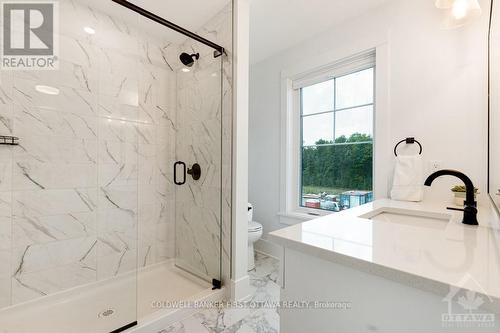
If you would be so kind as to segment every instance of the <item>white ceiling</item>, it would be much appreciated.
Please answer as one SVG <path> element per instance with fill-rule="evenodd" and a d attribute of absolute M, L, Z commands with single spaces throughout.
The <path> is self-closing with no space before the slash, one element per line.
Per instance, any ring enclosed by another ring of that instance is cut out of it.
<path fill-rule="evenodd" d="M 390 0 L 250 0 L 250 63 L 255 63 L 297 44 L 323 31 L 348 19 L 356 17 L 369 10 L 381 5 Z"/>

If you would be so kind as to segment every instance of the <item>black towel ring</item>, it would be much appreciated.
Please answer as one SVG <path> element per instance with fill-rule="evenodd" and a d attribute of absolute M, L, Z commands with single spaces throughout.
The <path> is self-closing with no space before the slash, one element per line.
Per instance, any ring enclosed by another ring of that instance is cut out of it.
<path fill-rule="evenodd" d="M 394 152 L 395 156 L 399 156 L 397 154 L 397 148 L 400 144 L 404 142 L 407 144 L 412 144 L 417 143 L 419 146 L 420 152 L 419 150 L 419 155 L 423 154 L 422 153 L 422 146 L 414 137 L 411 137 L 404 139 L 398 142 L 394 148 Z"/>

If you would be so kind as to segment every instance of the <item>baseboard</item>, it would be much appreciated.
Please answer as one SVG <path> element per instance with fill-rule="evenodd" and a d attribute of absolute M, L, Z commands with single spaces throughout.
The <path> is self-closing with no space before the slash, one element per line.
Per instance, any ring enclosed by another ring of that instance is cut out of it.
<path fill-rule="evenodd" d="M 241 278 L 237 280 L 235 280 L 231 279 L 230 286 L 230 299 L 233 301 L 242 301 L 246 299 L 251 295 L 250 284 L 249 285 L 250 280 L 248 275 L 246 275 Z"/>
<path fill-rule="evenodd" d="M 254 244 L 254 247 L 255 251 L 262 253 L 266 255 L 277 259 L 280 260 L 283 258 L 283 247 L 276 244 L 264 238 L 262 238 Z"/>

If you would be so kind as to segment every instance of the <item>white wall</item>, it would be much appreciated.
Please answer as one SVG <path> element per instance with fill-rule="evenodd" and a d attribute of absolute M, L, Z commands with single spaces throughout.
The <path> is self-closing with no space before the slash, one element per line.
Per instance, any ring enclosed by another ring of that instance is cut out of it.
<path fill-rule="evenodd" d="M 489 0 L 480 1 L 483 12 L 482 18 L 462 28 L 447 31 L 441 26 L 445 14 L 434 7 L 434 0 L 398 0 L 331 29 L 291 49 L 251 66 L 250 79 L 249 168 L 249 199 L 255 206 L 255 219 L 263 224 L 266 233 L 285 226 L 279 223 L 280 137 L 280 107 L 281 72 L 297 64 L 339 48 L 352 47 L 385 41 L 388 47 L 389 79 L 389 121 L 383 130 L 388 132 L 393 143 L 407 136 L 415 136 L 423 144 L 426 167 L 433 161 L 439 161 L 441 168 L 453 168 L 461 170 L 470 176 L 483 193 L 486 189 L 486 128 L 487 86 L 487 33 Z M 436 181 L 432 188 L 426 190 L 426 199 L 441 200 L 445 206 L 450 199 L 449 187 L 458 181 L 450 178 Z M 386 148 L 392 150 L 392 144 Z"/>
<path fill-rule="evenodd" d="M 234 59 L 233 105 L 236 112 L 233 113 L 233 140 L 232 189 L 233 193 L 232 200 L 232 268 L 230 294 L 232 300 L 239 300 L 244 299 L 250 295 L 249 278 L 247 271 L 248 263 L 248 239 L 247 216 L 248 190 L 248 129 L 249 69 L 249 0 L 233 0 L 233 30 Z"/>

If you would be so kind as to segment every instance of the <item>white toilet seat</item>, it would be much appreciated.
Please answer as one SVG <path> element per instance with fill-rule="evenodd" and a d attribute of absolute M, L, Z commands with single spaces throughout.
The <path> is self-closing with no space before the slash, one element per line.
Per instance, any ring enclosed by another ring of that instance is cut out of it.
<path fill-rule="evenodd" d="M 263 226 L 259 223 L 254 221 L 250 221 L 248 224 L 248 231 L 251 232 L 257 232 L 262 231 Z"/>

